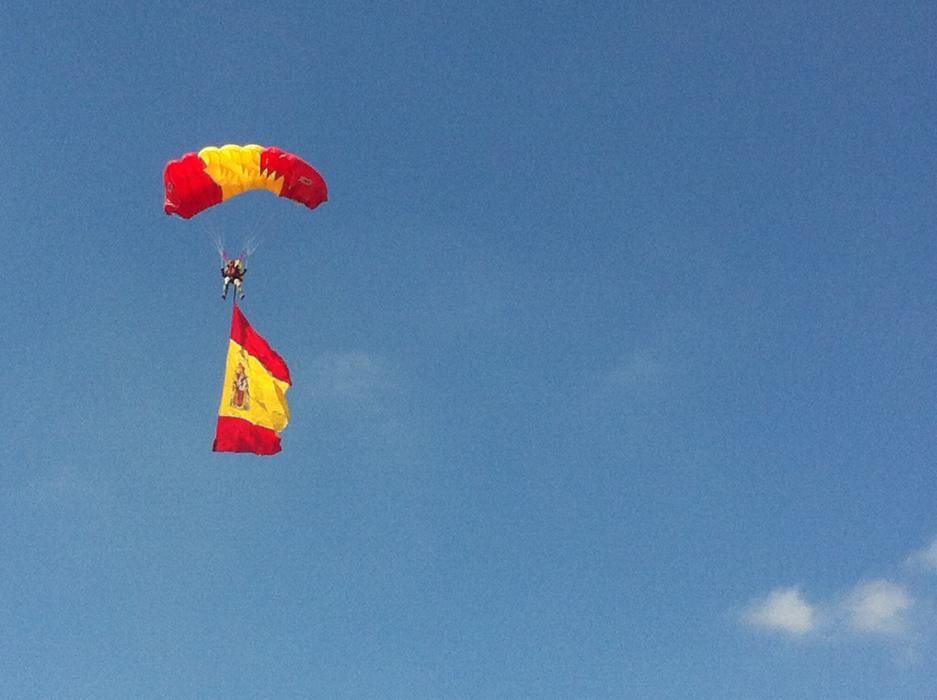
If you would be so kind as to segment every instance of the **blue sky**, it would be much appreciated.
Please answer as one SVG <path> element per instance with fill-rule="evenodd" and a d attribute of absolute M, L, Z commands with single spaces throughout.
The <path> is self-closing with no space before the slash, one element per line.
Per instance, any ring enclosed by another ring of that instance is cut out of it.
<path fill-rule="evenodd" d="M 929 698 L 937 696 L 937 403 L 935 51 L 933 3 L 723 3 L 343 3 L 278 5 L 161 3 L 7 6 L 0 15 L 0 142 L 7 157 L 0 181 L 4 272 L 0 343 L 0 696 L 24 698 L 582 697 L 615 698 Z M 211 238 L 220 234 L 232 248 L 257 237 L 243 310 L 291 366 L 291 420 L 276 458 L 211 453 L 230 319 Z M 162 214 L 162 168 L 184 152 L 226 143 L 275 145 L 305 156 L 329 181 L 330 201 L 312 213 L 264 194 L 246 195 L 188 222 Z"/>

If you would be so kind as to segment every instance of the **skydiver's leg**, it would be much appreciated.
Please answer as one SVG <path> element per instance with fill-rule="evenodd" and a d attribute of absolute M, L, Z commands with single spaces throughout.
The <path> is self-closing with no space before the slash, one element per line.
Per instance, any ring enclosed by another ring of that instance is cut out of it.
<path fill-rule="evenodd" d="M 231 282 L 231 278 L 227 277 L 225 277 L 223 281 L 223 289 L 222 298 L 225 299 L 228 288 Z"/>
<path fill-rule="evenodd" d="M 240 279 L 235 279 L 234 282 L 236 287 L 236 291 L 241 299 L 244 299 L 245 293 L 243 287 L 243 281 Z"/>

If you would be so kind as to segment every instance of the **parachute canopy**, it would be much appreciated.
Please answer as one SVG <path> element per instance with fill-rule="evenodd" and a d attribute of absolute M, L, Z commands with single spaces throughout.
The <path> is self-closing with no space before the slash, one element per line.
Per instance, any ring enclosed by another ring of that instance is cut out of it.
<path fill-rule="evenodd" d="M 255 145 L 226 145 L 219 147 L 205 147 L 197 153 L 187 153 L 182 158 L 168 162 L 164 171 L 165 199 L 164 210 L 168 215 L 177 214 L 186 220 L 208 208 L 249 190 L 266 189 L 279 196 L 299 202 L 312 209 L 327 200 L 327 186 L 323 178 L 314 168 L 301 158 L 278 148 Z"/>

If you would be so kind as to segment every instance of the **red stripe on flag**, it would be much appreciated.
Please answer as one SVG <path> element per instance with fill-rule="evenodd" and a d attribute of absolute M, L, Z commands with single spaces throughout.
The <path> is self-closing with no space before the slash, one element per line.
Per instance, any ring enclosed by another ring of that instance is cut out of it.
<path fill-rule="evenodd" d="M 256 425 L 244 419 L 225 416 L 219 416 L 213 447 L 213 451 L 222 452 L 254 453 L 261 455 L 272 455 L 281 451 L 281 443 L 279 435 L 271 429 Z"/>
<path fill-rule="evenodd" d="M 249 354 L 258 359 L 274 378 L 285 382 L 291 385 L 291 380 L 289 370 L 285 362 L 279 354 L 271 348 L 267 341 L 254 330 L 236 303 L 233 308 L 231 339 L 240 345 Z"/>

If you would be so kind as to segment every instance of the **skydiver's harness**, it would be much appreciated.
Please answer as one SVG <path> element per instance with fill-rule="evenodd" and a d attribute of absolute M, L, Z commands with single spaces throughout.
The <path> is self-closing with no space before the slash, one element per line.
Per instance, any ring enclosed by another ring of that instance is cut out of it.
<path fill-rule="evenodd" d="M 222 275 L 225 279 L 236 280 L 241 280 L 247 270 L 245 269 L 233 264 L 229 264 L 222 268 Z"/>

